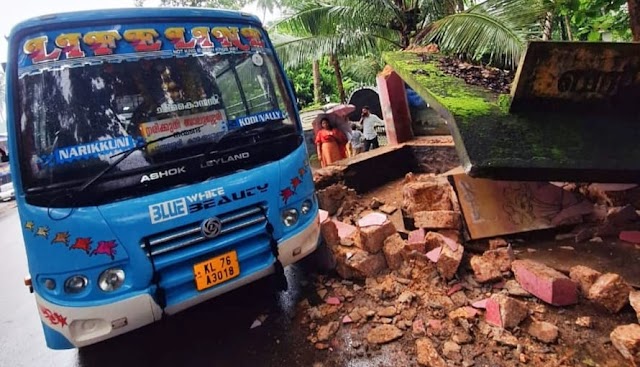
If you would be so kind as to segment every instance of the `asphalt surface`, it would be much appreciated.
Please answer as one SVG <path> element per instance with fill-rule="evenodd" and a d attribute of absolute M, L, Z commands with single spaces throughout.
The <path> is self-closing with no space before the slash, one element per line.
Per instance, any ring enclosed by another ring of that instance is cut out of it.
<path fill-rule="evenodd" d="M 0 366 L 12 367 L 27 366 L 260 366 L 323 366 L 327 351 L 317 351 L 306 339 L 308 331 L 299 324 L 295 306 L 303 294 L 312 290 L 314 286 L 305 279 L 309 266 L 297 266 L 287 268 L 290 291 L 283 293 L 276 293 L 269 278 L 252 284 L 130 333 L 77 350 L 54 351 L 46 347 L 33 296 L 23 284 L 23 279 L 27 272 L 27 262 L 15 202 L 0 203 L 0 258 L 2 262 L 0 269 Z M 249 329 L 255 319 L 262 315 L 268 316 L 262 326 Z"/>

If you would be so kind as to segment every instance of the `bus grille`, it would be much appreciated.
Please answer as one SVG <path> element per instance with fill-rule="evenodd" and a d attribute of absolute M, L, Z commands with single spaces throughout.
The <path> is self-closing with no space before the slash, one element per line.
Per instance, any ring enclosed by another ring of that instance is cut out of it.
<path fill-rule="evenodd" d="M 267 216 L 266 202 L 217 215 L 223 225 L 219 235 L 211 239 L 205 237 L 201 231 L 201 221 L 196 222 L 143 238 L 141 246 L 153 263 L 156 273 L 159 279 L 159 285 L 165 295 L 166 305 L 171 305 L 197 295 L 194 282 L 193 265 L 232 250 L 237 252 L 240 265 L 241 277 L 250 273 L 256 269 L 265 267 L 272 263 L 273 259 L 269 246 L 269 236 L 266 230 Z"/>

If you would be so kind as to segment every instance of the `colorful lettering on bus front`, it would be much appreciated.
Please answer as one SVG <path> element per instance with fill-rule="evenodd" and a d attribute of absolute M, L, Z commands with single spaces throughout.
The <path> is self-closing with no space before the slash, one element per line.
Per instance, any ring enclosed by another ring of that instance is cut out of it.
<path fill-rule="evenodd" d="M 63 60 L 69 60 L 111 55 L 119 53 L 145 53 L 170 49 L 177 53 L 185 53 L 194 52 L 198 49 L 209 49 L 215 52 L 233 50 L 247 51 L 251 49 L 263 49 L 265 45 L 261 32 L 253 27 L 213 26 L 198 26 L 187 29 L 183 27 L 170 27 L 163 30 L 162 34 L 158 32 L 156 28 L 127 29 L 123 31 L 113 30 L 94 30 L 83 33 L 78 32 L 53 34 L 51 36 L 54 41 L 50 42 L 49 35 L 42 35 L 25 40 L 22 48 L 23 52 L 33 64 L 48 63 Z M 27 61 L 22 61 L 20 65 L 25 66 Z"/>

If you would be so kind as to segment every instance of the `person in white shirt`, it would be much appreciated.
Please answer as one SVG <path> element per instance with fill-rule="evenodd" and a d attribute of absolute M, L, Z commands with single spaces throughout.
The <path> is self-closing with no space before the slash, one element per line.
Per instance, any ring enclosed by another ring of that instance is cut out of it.
<path fill-rule="evenodd" d="M 363 151 L 363 134 L 358 129 L 357 125 L 355 123 L 351 125 L 352 130 L 348 136 L 349 140 L 348 150 L 349 156 L 352 157 Z"/>
<path fill-rule="evenodd" d="M 379 147 L 379 141 L 378 143 L 377 133 L 374 127 L 377 126 L 384 126 L 384 121 L 377 116 L 370 113 L 370 110 L 368 106 L 364 106 L 362 109 L 362 113 L 360 123 L 363 128 L 364 148 L 365 152 Z"/>

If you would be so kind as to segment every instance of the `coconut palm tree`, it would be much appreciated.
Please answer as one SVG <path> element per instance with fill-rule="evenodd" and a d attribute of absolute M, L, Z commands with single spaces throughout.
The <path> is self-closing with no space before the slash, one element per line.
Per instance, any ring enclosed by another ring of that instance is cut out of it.
<path fill-rule="evenodd" d="M 286 65 L 296 65 L 323 55 L 337 54 L 342 56 L 377 55 L 382 51 L 392 49 L 404 49 L 413 43 L 437 42 L 442 50 L 463 54 L 472 59 L 479 59 L 487 56 L 494 61 L 515 66 L 529 38 L 540 34 L 540 20 L 544 12 L 541 0 L 487 0 L 464 11 L 460 11 L 461 3 L 456 0 L 329 0 L 324 2 L 309 0 L 294 8 L 294 13 L 274 26 L 275 31 L 288 36 L 275 41 L 276 46 Z"/>

